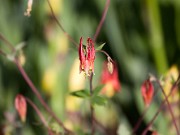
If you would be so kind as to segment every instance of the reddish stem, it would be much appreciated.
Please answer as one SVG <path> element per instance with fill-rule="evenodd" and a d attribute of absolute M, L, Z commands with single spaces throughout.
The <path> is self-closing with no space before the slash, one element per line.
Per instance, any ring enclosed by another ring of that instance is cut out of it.
<path fill-rule="evenodd" d="M 17 59 L 15 58 L 14 62 L 19 70 L 24 79 L 27 83 L 31 89 L 37 97 L 43 106 L 47 111 L 57 122 L 65 131 L 67 133 L 74 134 L 73 132 L 67 129 L 59 119 L 49 107 L 43 99 L 42 97 L 35 86 L 34 85 L 28 76 L 25 71 L 19 63 Z"/>
<path fill-rule="evenodd" d="M 94 41 L 95 42 L 98 36 L 103 24 L 107 14 L 108 9 L 110 4 L 110 0 L 107 0 L 106 3 L 102 16 L 99 24 L 97 28 L 93 39 Z"/>
<path fill-rule="evenodd" d="M 137 130 L 142 122 L 143 119 L 148 109 L 147 107 L 146 107 L 143 112 L 140 118 L 138 119 L 137 123 L 136 123 L 134 128 L 133 129 L 132 134 L 136 133 Z"/>
<path fill-rule="evenodd" d="M 145 108 L 141 116 L 138 120 L 137 123 L 136 123 L 134 128 L 133 129 L 132 135 L 133 134 L 137 131 L 137 130 L 142 122 L 143 119 L 150 106 L 152 103 L 153 102 L 151 102 L 148 107 Z M 156 95 L 158 91 L 155 91 L 154 95 L 152 96 L 155 96 Z"/>
<path fill-rule="evenodd" d="M 6 39 L 1 33 L 0 35 L 0 39 L 6 43 L 6 45 L 10 48 L 12 52 L 16 51 L 12 44 L 7 40 Z"/>
<path fill-rule="evenodd" d="M 109 57 L 112 62 L 113 62 L 112 58 L 110 56 L 106 51 L 102 50 L 96 50 L 96 52 L 100 52 L 103 53 L 108 57 Z"/>
<path fill-rule="evenodd" d="M 0 50 L 0 54 L 6 57 L 7 55 L 4 51 Z"/>
<path fill-rule="evenodd" d="M 57 122 L 65 131 L 67 134 L 71 134 L 73 135 L 74 133 L 66 128 L 61 121 L 49 107 L 44 100 L 40 94 L 37 89 L 32 82 L 23 68 L 19 63 L 18 59 L 15 56 L 14 60 L 14 64 L 15 63 L 17 67 L 24 79 L 27 83 L 33 92 L 37 97 L 43 106 L 47 111 Z M 0 39 L 4 41 L 9 48 L 11 49 L 12 53 L 16 51 L 16 50 L 13 46 L 4 36 L 0 34 Z"/>
<path fill-rule="evenodd" d="M 51 134 L 49 135 L 53 135 L 52 131 L 51 130 L 48 126 L 48 124 L 44 117 L 38 108 L 30 99 L 26 97 L 26 101 L 31 105 L 36 112 L 40 119 L 44 125 L 48 130 L 48 132 Z"/>
<path fill-rule="evenodd" d="M 76 43 L 76 42 L 65 30 L 55 15 L 55 14 L 51 5 L 50 1 L 48 0 L 47 1 L 49 6 L 53 17 L 60 28 L 70 41 L 77 47 L 78 47 L 78 43 Z"/>
<path fill-rule="evenodd" d="M 152 124 L 160 112 L 163 107 L 164 107 L 166 100 L 163 100 L 163 101 L 160 106 L 158 110 L 151 121 L 150 121 L 148 125 L 143 132 L 142 135 L 146 135 L 147 132 L 149 128 Z M 176 87 L 177 87 L 180 80 L 180 74 L 177 80 L 171 88 L 170 92 L 167 96 L 167 98 L 169 98 L 173 92 Z"/>
<path fill-rule="evenodd" d="M 177 124 L 175 118 L 175 117 L 170 104 L 167 96 L 159 81 L 160 80 L 156 79 L 157 82 L 160 87 L 160 89 L 161 89 L 163 94 L 165 98 L 165 102 L 166 101 L 168 106 L 168 110 L 169 110 L 172 117 L 173 123 L 175 127 L 177 134 L 178 135 L 180 135 Z"/>

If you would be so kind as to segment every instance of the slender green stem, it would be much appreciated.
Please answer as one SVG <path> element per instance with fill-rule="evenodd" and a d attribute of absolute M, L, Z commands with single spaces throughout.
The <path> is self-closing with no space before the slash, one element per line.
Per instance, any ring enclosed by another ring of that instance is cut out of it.
<path fill-rule="evenodd" d="M 92 104 L 90 105 L 91 117 L 91 135 L 94 135 L 95 130 L 94 123 L 94 108 Z M 92 97 L 93 94 L 92 82 L 93 78 L 93 74 L 92 72 L 89 79 L 90 81 L 90 93 Z"/>

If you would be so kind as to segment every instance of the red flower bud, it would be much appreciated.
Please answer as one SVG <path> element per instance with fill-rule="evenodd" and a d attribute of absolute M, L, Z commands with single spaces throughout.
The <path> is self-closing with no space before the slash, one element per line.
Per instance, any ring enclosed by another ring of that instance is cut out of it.
<path fill-rule="evenodd" d="M 80 68 L 80 74 L 83 70 L 84 71 L 86 75 L 90 76 L 91 73 L 94 73 L 94 65 L 95 55 L 95 51 L 94 44 L 91 38 L 88 38 L 87 41 L 86 49 L 83 48 L 82 40 L 83 40 L 81 36 L 80 41 L 79 48 L 79 52 Z"/>
<path fill-rule="evenodd" d="M 15 99 L 15 107 L 22 121 L 25 122 L 26 118 L 27 107 L 26 100 L 23 95 L 19 94 L 18 94 Z"/>
<path fill-rule="evenodd" d="M 150 79 L 147 80 L 142 84 L 141 88 L 141 92 L 144 102 L 146 106 L 149 106 L 152 100 L 154 92 L 154 88 L 152 82 L 151 83 Z"/>

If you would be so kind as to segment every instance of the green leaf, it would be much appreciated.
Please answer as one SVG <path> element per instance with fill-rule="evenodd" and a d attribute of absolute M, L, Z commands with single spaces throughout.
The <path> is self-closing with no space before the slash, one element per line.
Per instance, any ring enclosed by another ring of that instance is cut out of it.
<path fill-rule="evenodd" d="M 90 92 L 87 90 L 80 90 L 78 91 L 77 91 L 70 93 L 71 95 L 82 98 L 89 98 L 90 96 Z"/>
<path fill-rule="evenodd" d="M 105 85 L 99 85 L 101 86 L 97 86 L 93 91 L 93 96 L 97 96 L 104 86 Z"/>
<path fill-rule="evenodd" d="M 94 105 L 98 105 L 102 106 L 106 105 L 107 101 L 107 98 L 100 96 L 93 96 L 91 99 L 91 103 Z"/>
<path fill-rule="evenodd" d="M 97 50 L 102 50 L 102 49 L 106 43 L 104 43 L 102 44 L 95 49 Z"/>

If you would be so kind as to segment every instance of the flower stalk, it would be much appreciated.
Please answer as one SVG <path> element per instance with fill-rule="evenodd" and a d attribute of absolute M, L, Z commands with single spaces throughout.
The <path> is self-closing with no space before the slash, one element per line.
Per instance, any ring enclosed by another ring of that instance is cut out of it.
<path fill-rule="evenodd" d="M 145 115 L 150 107 L 151 103 L 152 105 L 152 101 L 149 105 L 149 106 L 145 107 L 145 108 L 142 114 L 135 125 L 135 127 L 133 129 L 132 134 L 136 133 L 137 130 L 142 122 L 142 121 L 145 116 Z M 154 95 L 155 97 L 158 91 L 155 91 Z M 152 98 L 152 100 L 153 100 L 153 99 Z"/>
<path fill-rule="evenodd" d="M 15 58 L 14 63 L 15 63 L 17 67 L 24 79 L 27 83 L 35 95 L 36 95 L 40 102 L 46 110 L 57 122 L 65 131 L 67 134 L 71 134 L 69 133 L 73 134 L 73 132 L 66 128 L 63 124 L 55 114 L 50 108 L 44 100 L 40 94 L 37 89 L 32 82 L 28 76 L 23 68 L 20 64 L 17 58 L 16 60 Z"/>
<path fill-rule="evenodd" d="M 94 135 L 95 129 L 95 128 L 94 125 L 95 127 L 94 123 L 95 125 L 94 120 L 94 108 L 91 102 L 90 106 L 91 118 L 91 135 Z M 93 88 L 92 84 L 93 78 L 93 74 L 92 72 L 89 79 L 90 87 L 90 92 L 91 98 L 93 95 Z"/>
<path fill-rule="evenodd" d="M 104 22 L 107 14 L 110 3 L 110 0 L 107 0 L 106 3 L 104 10 L 102 14 L 102 15 L 101 19 L 97 28 L 93 39 L 94 41 L 95 42 L 98 36 Z"/>
<path fill-rule="evenodd" d="M 66 134 L 70 134 L 73 135 L 74 133 L 65 127 L 62 122 L 55 114 L 50 108 L 44 100 L 39 92 L 29 77 L 19 62 L 19 61 L 16 55 L 15 55 L 13 59 L 12 59 L 14 64 L 16 65 L 19 71 L 20 72 L 24 79 L 27 83 L 31 89 L 32 91 L 36 96 L 39 100 L 40 102 L 48 113 L 55 119 L 60 126 L 64 129 Z M 0 39 L 4 41 L 7 46 L 8 46 L 11 51 L 11 52 L 16 54 L 16 50 L 12 44 L 2 35 L 0 33 Z"/>
<path fill-rule="evenodd" d="M 172 118 L 175 129 L 176 129 L 177 135 L 180 135 L 180 134 L 176 121 L 174 114 L 172 110 L 172 108 L 170 104 L 167 96 L 163 88 L 162 87 L 162 86 L 158 79 L 156 79 L 156 81 L 158 84 L 165 98 L 166 103 L 167 101 L 168 109 Z"/>
<path fill-rule="evenodd" d="M 148 125 L 144 130 L 142 134 L 142 135 L 146 135 L 147 132 L 154 121 L 157 117 L 159 113 L 160 113 L 164 106 L 167 101 L 165 100 L 167 99 L 164 99 L 160 106 L 158 110 L 152 119 L 149 123 Z M 180 82 L 180 73 L 178 77 L 178 78 L 174 84 L 171 88 L 170 93 L 165 97 L 168 99 L 174 91 L 178 86 L 178 85 Z M 177 128 L 176 130 L 178 130 Z M 178 133 L 177 135 L 179 135 Z"/>
<path fill-rule="evenodd" d="M 51 4 L 49 0 L 47 0 L 48 5 L 51 11 L 53 17 L 55 21 L 60 28 L 63 32 L 66 37 L 77 47 L 78 47 L 78 43 L 67 33 L 57 18 L 55 14 Z"/>
<path fill-rule="evenodd" d="M 30 99 L 26 97 L 26 100 L 32 107 L 36 112 L 40 119 L 43 124 L 48 130 L 49 135 L 53 135 L 53 133 L 49 127 L 47 122 L 42 114 L 38 108 Z"/>

